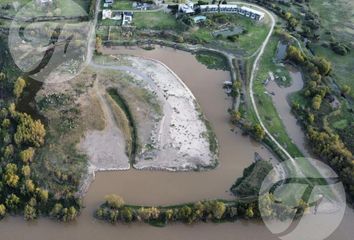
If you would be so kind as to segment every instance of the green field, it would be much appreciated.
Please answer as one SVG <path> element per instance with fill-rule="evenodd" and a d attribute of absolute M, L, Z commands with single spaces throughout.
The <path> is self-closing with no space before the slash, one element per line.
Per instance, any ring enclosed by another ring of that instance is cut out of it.
<path fill-rule="evenodd" d="M 347 0 L 338 0 L 334 1 L 328 0 L 312 0 L 309 1 L 312 11 L 320 15 L 321 21 L 321 25 L 328 30 L 332 31 L 338 36 L 339 36 L 345 40 L 353 41 L 354 29 L 353 31 L 354 21 L 354 2 Z"/>
<path fill-rule="evenodd" d="M 333 36 L 336 41 L 345 42 L 353 44 L 354 42 L 354 1 L 338 0 L 334 1 L 324 0 L 312 0 L 310 3 L 311 9 L 321 17 L 321 24 L 323 28 L 321 33 L 322 33 L 321 39 L 329 42 Z M 354 63 L 354 50 L 352 49 L 351 53 L 345 56 L 336 55 L 330 48 L 325 48 L 318 44 L 314 44 L 314 48 L 316 55 L 321 55 L 331 60 L 333 64 L 333 74 L 338 81 L 340 86 L 347 85 L 352 87 L 351 96 L 354 97 L 354 73 L 353 69 Z M 332 32 L 332 37 L 330 36 L 325 34 L 326 30 Z"/>
<path fill-rule="evenodd" d="M 174 16 L 173 15 L 162 12 L 146 12 L 142 13 L 138 12 L 140 13 L 135 13 L 133 19 L 133 25 L 137 27 L 137 29 L 146 29 L 165 30 L 177 30 L 179 26 L 179 25 Z"/>
<path fill-rule="evenodd" d="M 334 53 L 331 49 L 322 47 L 323 46 L 318 45 L 314 45 L 314 48 L 316 55 L 323 56 L 330 60 L 332 63 L 333 67 L 332 74 L 335 78 L 340 86 L 347 85 L 351 87 L 351 91 L 350 93 L 353 98 L 354 96 L 354 73 L 353 69 L 354 63 L 354 50 L 352 49 L 351 53 L 345 56 L 338 55 Z M 353 37 L 354 39 L 354 34 Z"/>
<path fill-rule="evenodd" d="M 134 1 L 124 0 L 118 0 L 120 1 L 115 1 L 111 7 L 111 9 L 118 10 L 131 10 L 133 9 L 132 5 Z M 102 8 L 103 6 L 103 0 L 102 2 Z"/>

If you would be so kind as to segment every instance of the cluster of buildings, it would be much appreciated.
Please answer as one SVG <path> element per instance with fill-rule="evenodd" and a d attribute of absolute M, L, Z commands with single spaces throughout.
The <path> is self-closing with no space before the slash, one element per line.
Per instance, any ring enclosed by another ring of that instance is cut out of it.
<path fill-rule="evenodd" d="M 133 18 L 133 12 L 126 12 L 114 11 L 105 9 L 105 10 L 102 11 L 102 18 L 103 20 L 107 19 L 116 20 L 122 21 L 122 25 L 128 25 L 132 22 Z"/>
<path fill-rule="evenodd" d="M 131 12 L 124 12 L 108 9 L 106 9 L 110 7 L 113 5 L 114 1 L 115 0 L 104 0 L 104 2 L 103 4 L 105 9 L 102 10 L 102 20 L 108 19 L 113 20 L 121 21 L 123 26 L 125 25 L 129 25 L 132 22 L 133 18 L 133 13 Z"/>
<path fill-rule="evenodd" d="M 183 4 L 179 4 L 178 10 L 181 12 L 188 14 L 198 13 L 230 13 L 239 14 L 243 16 L 245 16 L 257 21 L 261 21 L 264 17 L 265 15 L 263 12 L 255 10 L 255 9 L 244 6 L 233 5 L 229 4 L 223 4 L 215 5 L 217 4 L 199 5 L 195 6 L 192 2 L 188 1 L 187 2 Z"/>
<path fill-rule="evenodd" d="M 147 3 L 135 2 L 133 2 L 132 7 L 137 10 L 147 10 L 152 8 L 152 5 Z"/>

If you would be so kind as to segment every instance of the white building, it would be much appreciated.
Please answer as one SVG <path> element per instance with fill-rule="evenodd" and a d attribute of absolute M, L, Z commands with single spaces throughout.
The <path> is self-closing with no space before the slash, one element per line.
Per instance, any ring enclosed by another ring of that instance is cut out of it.
<path fill-rule="evenodd" d="M 46 6 L 52 4 L 53 2 L 53 0 L 36 0 L 37 4 L 42 6 Z"/>
<path fill-rule="evenodd" d="M 102 13 L 102 18 L 103 20 L 107 19 L 111 19 L 112 17 L 112 11 L 110 10 L 103 10 Z"/>
<path fill-rule="evenodd" d="M 258 11 L 254 9 L 248 7 L 242 6 L 241 9 L 242 12 L 241 15 L 246 15 L 244 16 L 249 17 L 255 20 L 260 21 L 264 18 L 265 15 L 264 12 Z"/>
<path fill-rule="evenodd" d="M 116 12 L 118 11 L 113 12 L 112 10 L 103 10 L 102 13 L 102 20 L 108 19 L 117 20 L 121 20 L 122 18 L 122 13 L 120 12 Z"/>
<path fill-rule="evenodd" d="M 123 15 L 123 19 L 122 23 L 123 27 L 125 25 L 130 25 L 132 23 L 133 17 L 133 12 L 124 12 Z"/>
<path fill-rule="evenodd" d="M 221 5 L 219 6 L 220 12 L 225 13 L 238 13 L 239 9 L 240 8 L 236 5 Z"/>
<path fill-rule="evenodd" d="M 104 0 L 103 7 L 106 8 L 107 8 L 113 5 L 114 1 L 112 0 Z"/>
<path fill-rule="evenodd" d="M 237 5 L 232 5 L 228 4 L 222 5 L 224 4 L 217 5 L 213 4 L 215 5 L 201 5 L 200 4 L 199 9 L 201 13 L 215 13 L 219 12 L 224 13 L 234 13 L 242 15 L 258 21 L 261 21 L 264 17 L 264 13 L 248 7 L 243 7 L 245 6 L 240 7 Z"/>
<path fill-rule="evenodd" d="M 202 13 L 205 12 L 215 13 L 219 11 L 219 6 L 217 5 L 200 5 L 199 8 Z"/>
<path fill-rule="evenodd" d="M 179 4 L 178 7 L 178 11 L 181 12 L 188 14 L 194 13 L 195 12 L 194 9 L 194 3 L 190 1 L 185 1 L 187 2 L 183 4 Z"/>

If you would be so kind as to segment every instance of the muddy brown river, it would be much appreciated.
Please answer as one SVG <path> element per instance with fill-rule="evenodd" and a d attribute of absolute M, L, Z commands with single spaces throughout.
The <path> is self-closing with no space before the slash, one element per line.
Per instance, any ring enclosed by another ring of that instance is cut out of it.
<path fill-rule="evenodd" d="M 306 145 L 304 132 L 302 131 L 301 126 L 297 123 L 297 119 L 295 117 L 291 112 L 291 107 L 288 100 L 289 95 L 302 89 L 304 85 L 302 75 L 297 69 L 291 66 L 287 66 L 288 71 L 289 69 L 289 74 L 292 79 L 292 83 L 291 86 L 285 88 L 280 86 L 274 81 L 270 81 L 266 87 L 267 91 L 275 94 L 272 97 L 273 103 L 277 111 L 285 126 L 288 135 L 303 154 L 305 157 L 314 156 L 309 153 L 309 150 Z"/>
<path fill-rule="evenodd" d="M 109 54 L 126 53 L 153 58 L 161 61 L 174 70 L 193 92 L 206 116 L 211 123 L 220 144 L 220 164 L 216 169 L 206 172 L 180 172 L 176 173 L 160 171 L 139 171 L 135 170 L 98 173 L 84 200 L 86 207 L 77 221 L 73 223 L 65 224 L 46 219 L 41 219 L 34 222 L 26 222 L 18 217 L 9 217 L 0 222 L 0 240 L 33 239 L 67 240 L 76 239 L 93 240 L 116 239 L 163 240 L 198 239 L 209 240 L 220 239 L 224 240 L 247 239 L 276 239 L 261 222 L 255 222 L 239 221 L 234 223 L 216 224 L 198 224 L 190 226 L 182 224 L 173 224 L 163 228 L 158 228 L 143 224 L 133 224 L 129 225 L 119 224 L 114 226 L 95 220 L 92 216 L 94 209 L 102 202 L 105 195 L 109 193 L 115 193 L 124 197 L 125 201 L 132 204 L 163 205 L 207 199 L 224 198 L 233 199 L 228 190 L 238 176 L 242 174 L 243 169 L 253 161 L 255 151 L 268 160 L 273 155 L 262 146 L 241 135 L 241 131 L 237 129 L 231 132 L 232 127 L 229 123 L 229 116 L 226 110 L 231 106 L 231 102 L 222 89 L 223 82 L 230 79 L 229 73 L 224 71 L 209 70 L 203 65 L 197 62 L 194 56 L 188 53 L 167 48 L 159 48 L 153 51 L 135 50 L 127 50 L 123 48 L 118 49 L 109 50 Z M 352 229 L 353 212 L 349 210 L 346 215 L 345 220 L 329 239 L 351 239 L 354 233 Z M 320 231 L 319 227 L 313 231 Z"/>

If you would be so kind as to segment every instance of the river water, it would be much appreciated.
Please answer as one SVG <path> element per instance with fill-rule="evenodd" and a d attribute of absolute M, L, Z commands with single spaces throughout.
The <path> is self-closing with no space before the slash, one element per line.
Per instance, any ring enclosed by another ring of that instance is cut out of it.
<path fill-rule="evenodd" d="M 278 85 L 275 81 L 271 81 L 267 84 L 266 89 L 270 92 L 274 92 L 274 97 L 272 95 L 273 103 L 280 117 L 283 122 L 288 135 L 303 154 L 306 158 L 311 156 L 306 145 L 304 132 L 302 131 L 301 126 L 297 123 L 297 119 L 295 117 L 291 112 L 291 106 L 288 100 L 289 95 L 298 91 L 303 88 L 304 84 L 301 72 L 295 68 L 291 66 L 287 66 L 288 71 L 289 69 L 289 74 L 292 79 L 292 83 L 291 86 L 285 88 Z"/>
<path fill-rule="evenodd" d="M 235 223 L 215 224 L 199 224 L 191 226 L 180 224 L 174 224 L 161 229 L 144 224 L 137 224 L 127 225 L 119 224 L 115 226 L 95 220 L 92 216 L 93 211 L 102 201 L 105 195 L 109 193 L 115 193 L 123 196 L 126 202 L 134 204 L 160 205 L 194 201 L 205 199 L 224 198 L 233 199 L 228 190 L 238 176 L 242 175 L 242 170 L 253 161 L 255 151 L 267 159 L 272 157 L 271 153 L 262 146 L 241 135 L 240 130 L 236 129 L 232 132 L 227 110 L 231 105 L 231 100 L 225 94 L 222 89 L 223 82 L 231 77 L 228 72 L 222 71 L 210 70 L 197 62 L 194 56 L 188 53 L 166 48 L 157 49 L 153 51 L 133 50 L 120 49 L 106 50 L 108 54 L 121 53 L 127 53 L 154 58 L 163 62 L 176 72 L 192 91 L 209 121 L 212 125 L 220 144 L 220 164 L 217 169 L 206 172 L 184 172 L 175 173 L 160 171 L 139 171 L 135 170 L 98 173 L 84 200 L 86 207 L 77 221 L 69 224 L 57 223 L 47 219 L 41 219 L 35 222 L 26 222 L 18 217 L 8 217 L 0 223 L 0 240 L 31 239 L 48 239 L 52 240 L 75 239 L 95 240 L 112 239 L 145 239 L 149 240 L 166 239 L 172 240 L 189 239 L 203 239 L 208 240 L 221 239 L 225 240 L 240 239 L 278 239 L 270 233 L 262 223 L 241 221 Z M 330 239 L 351 239 L 353 233 L 351 224 L 353 217 L 352 211 L 347 211 L 347 219 Z"/>

